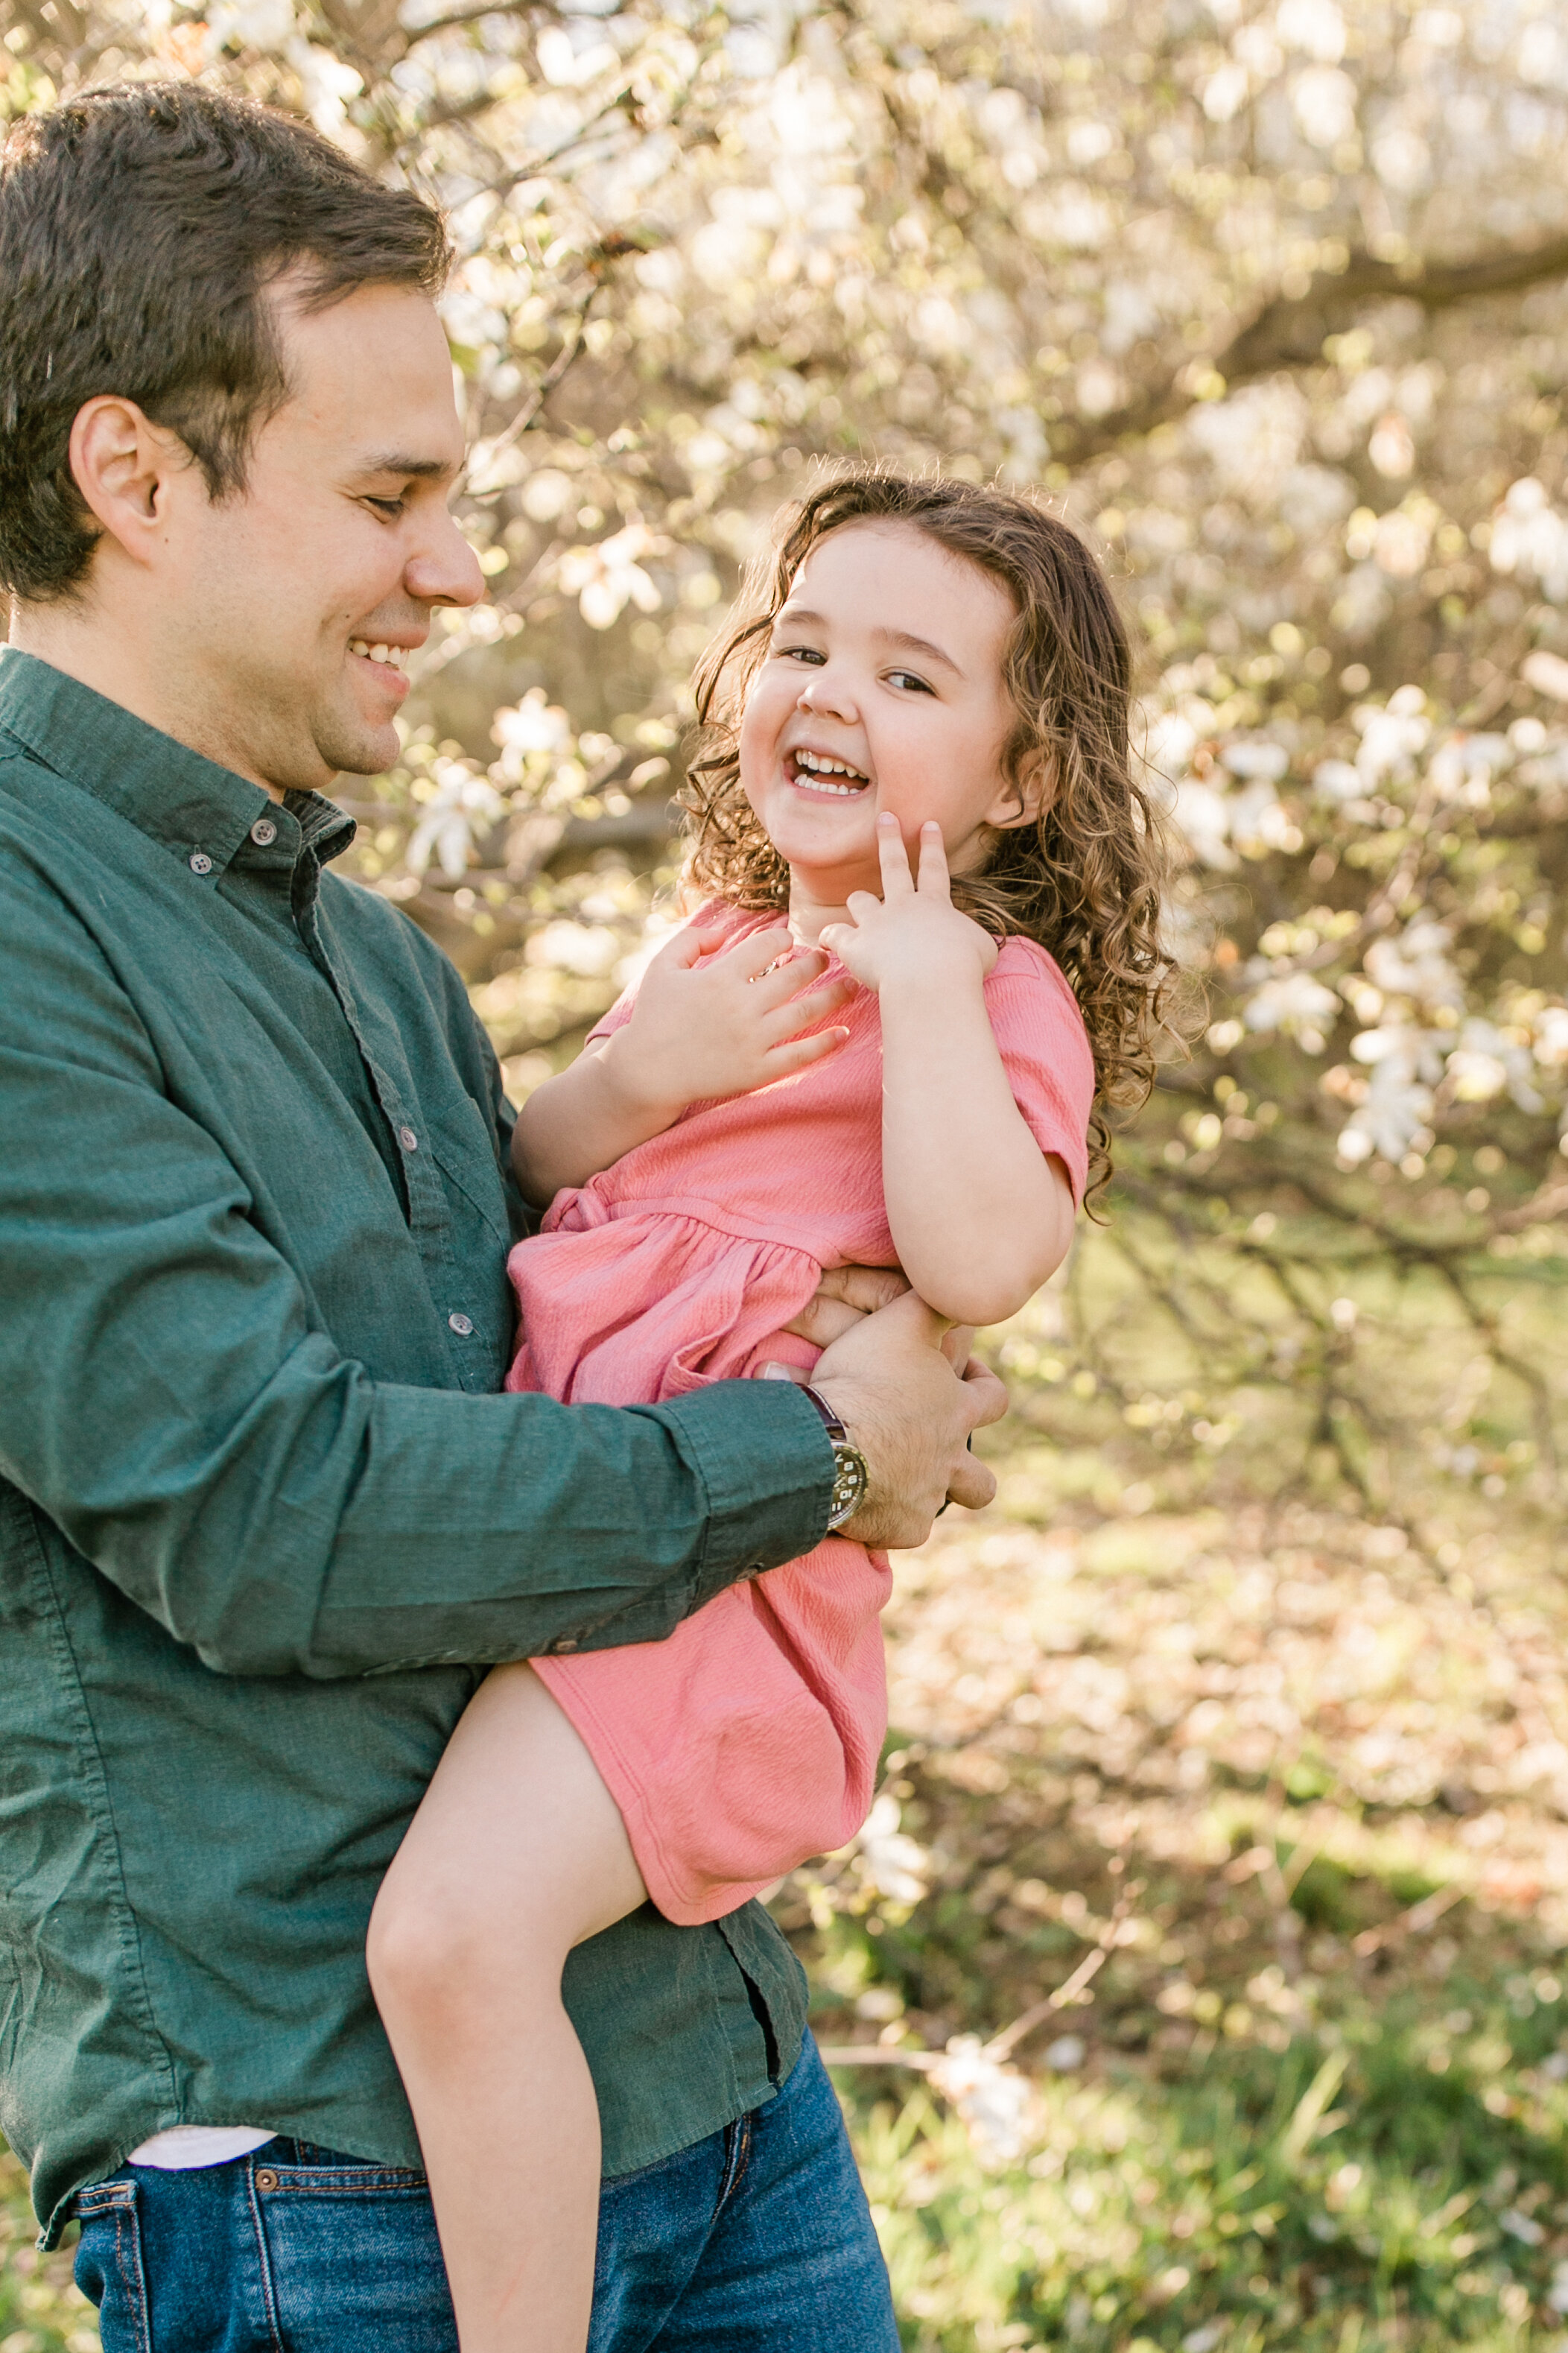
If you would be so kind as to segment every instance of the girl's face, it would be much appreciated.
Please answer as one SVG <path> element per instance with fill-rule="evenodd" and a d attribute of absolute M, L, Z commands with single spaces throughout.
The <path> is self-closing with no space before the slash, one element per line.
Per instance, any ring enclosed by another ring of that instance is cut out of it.
<path fill-rule="evenodd" d="M 882 810 L 896 814 L 913 863 L 923 821 L 940 823 L 952 871 L 973 871 L 984 860 L 983 828 L 1017 823 L 1039 788 L 1019 790 L 1004 776 L 1000 756 L 1016 719 L 1004 684 L 1001 662 L 1016 608 L 999 581 L 910 525 L 878 521 L 844 525 L 818 543 L 800 566 L 746 699 L 739 745 L 741 781 L 753 809 L 795 878 L 820 902 L 842 906 L 851 890 L 881 888 L 875 819 Z"/>

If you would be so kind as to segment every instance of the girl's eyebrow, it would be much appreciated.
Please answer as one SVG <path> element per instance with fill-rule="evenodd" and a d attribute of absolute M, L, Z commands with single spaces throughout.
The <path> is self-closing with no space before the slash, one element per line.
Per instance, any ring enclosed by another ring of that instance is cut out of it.
<path fill-rule="evenodd" d="M 964 676 L 960 665 L 939 646 L 909 632 L 878 628 L 873 633 L 889 646 L 924 656 L 961 679 Z M 774 628 L 784 624 L 814 626 L 826 628 L 827 625 L 824 617 L 816 612 L 787 604 L 774 617 Z"/>

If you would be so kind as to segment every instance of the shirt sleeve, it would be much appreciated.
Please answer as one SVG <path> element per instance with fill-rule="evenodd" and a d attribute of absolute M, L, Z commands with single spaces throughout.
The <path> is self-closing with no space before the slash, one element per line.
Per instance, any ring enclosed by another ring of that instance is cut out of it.
<path fill-rule="evenodd" d="M 1071 988 L 1053 959 L 1033 942 L 1016 937 L 1006 940 L 984 987 L 986 1008 L 1017 1105 L 1044 1153 L 1058 1155 L 1067 1169 L 1076 1205 L 1081 1205 L 1088 1175 L 1088 1127 L 1095 1093 L 1095 1068 L 1088 1034 Z"/>
<path fill-rule="evenodd" d="M 0 998 L 0 1082 L 7 1124 L 0 1185 L 0 1472 L 110 1580 L 215 1671 L 336 1676 L 656 1639 L 737 1577 L 806 1553 L 821 1537 L 830 1505 L 832 1457 L 814 1409 L 786 1383 L 727 1383 L 660 1408 L 567 1407 L 538 1395 L 475 1395 L 379 1383 L 312 1321 L 299 1278 L 249 1218 L 244 1182 L 214 1137 L 167 1096 L 153 1046 L 106 955 L 37 872 L 10 868 L 0 878 L 7 976 Z"/>

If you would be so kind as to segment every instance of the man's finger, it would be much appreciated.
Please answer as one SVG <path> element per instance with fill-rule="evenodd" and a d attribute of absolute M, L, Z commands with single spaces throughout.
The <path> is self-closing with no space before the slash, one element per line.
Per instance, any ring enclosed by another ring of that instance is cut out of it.
<path fill-rule="evenodd" d="M 884 888 L 884 902 L 913 893 L 914 882 L 899 821 L 890 812 L 882 812 L 877 822 L 879 855 Z"/>
<path fill-rule="evenodd" d="M 949 1501 L 969 1510 L 982 1509 L 992 1501 L 996 1492 L 996 1479 L 986 1464 L 972 1455 L 965 1455 L 954 1473 L 948 1489 Z"/>
<path fill-rule="evenodd" d="M 862 1313 L 877 1312 L 912 1288 L 900 1268 L 847 1265 L 823 1271 L 816 1295 L 842 1300 Z"/>
<path fill-rule="evenodd" d="M 928 821 L 922 825 L 920 838 L 918 889 L 921 892 L 951 900 L 951 880 L 941 826 L 934 821 Z"/>
<path fill-rule="evenodd" d="M 972 1428 L 983 1427 L 1002 1419 L 1009 1409 L 1009 1398 L 1005 1386 L 994 1372 L 979 1358 L 971 1356 L 962 1377 L 973 1415 Z"/>

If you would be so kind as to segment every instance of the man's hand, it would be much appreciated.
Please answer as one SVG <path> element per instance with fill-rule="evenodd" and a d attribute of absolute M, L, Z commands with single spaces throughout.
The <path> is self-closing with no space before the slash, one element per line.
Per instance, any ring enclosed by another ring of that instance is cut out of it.
<path fill-rule="evenodd" d="M 910 1290 L 909 1282 L 899 1268 L 845 1266 L 824 1270 L 816 1293 L 800 1314 L 783 1329 L 825 1350 L 865 1318 Z"/>
<path fill-rule="evenodd" d="M 996 1482 L 987 1468 L 965 1451 L 971 1431 L 1002 1418 L 1008 1402 L 1002 1381 L 973 1357 L 958 1375 L 942 1349 L 950 1327 L 912 1293 L 907 1292 L 858 1322 L 826 1349 L 810 1378 L 866 1458 L 871 1478 L 866 1504 L 840 1533 L 877 1548 L 909 1548 L 923 1544 L 945 1499 L 975 1510 L 992 1500 Z"/>
<path fill-rule="evenodd" d="M 797 947 L 783 924 L 746 937 L 715 954 L 722 934 L 689 926 L 677 934 L 649 962 L 629 1021 L 607 1041 L 600 1059 L 604 1076 L 636 1114 L 672 1122 L 689 1103 L 752 1092 L 839 1050 L 849 1033 L 842 1029 L 814 1029 L 854 995 L 854 983 L 843 979 L 816 987 L 828 961 L 824 950 Z"/>

